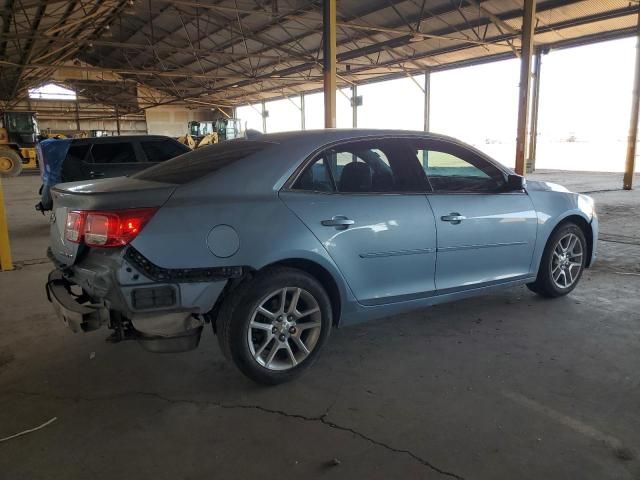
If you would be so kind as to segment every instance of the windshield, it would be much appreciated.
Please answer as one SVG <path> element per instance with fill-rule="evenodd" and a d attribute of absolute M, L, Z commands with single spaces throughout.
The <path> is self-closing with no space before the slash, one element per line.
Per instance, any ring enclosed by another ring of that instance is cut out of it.
<path fill-rule="evenodd" d="M 190 122 L 190 134 L 193 136 L 205 136 L 211 133 L 215 130 L 214 127 L 214 122 L 207 121 L 203 122 L 199 122 L 193 121 L 195 122 Z"/>
<path fill-rule="evenodd" d="M 5 112 L 5 128 L 10 132 L 27 134 L 36 133 L 36 128 L 33 113 L 29 112 Z"/>
<path fill-rule="evenodd" d="M 271 142 L 243 140 L 235 140 L 198 149 L 174 158 L 158 165 L 131 176 L 136 179 L 175 184 L 184 184 L 227 167 L 237 162 L 245 159 L 273 145 Z"/>

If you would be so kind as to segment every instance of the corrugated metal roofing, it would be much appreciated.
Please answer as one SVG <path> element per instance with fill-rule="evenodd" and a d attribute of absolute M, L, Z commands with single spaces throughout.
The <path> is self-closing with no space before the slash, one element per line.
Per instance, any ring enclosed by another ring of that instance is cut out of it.
<path fill-rule="evenodd" d="M 155 88 L 172 98 L 228 106 L 316 90 L 321 87 L 322 27 L 321 1 L 293 0 L 274 0 L 263 2 L 244 0 L 198 1 L 176 0 L 112 0 L 79 2 L 56 0 L 4 0 L 0 38 L 0 100 L 11 101 L 23 96 L 28 88 L 49 79 L 59 65 L 74 59 L 79 61 L 75 68 L 81 71 L 114 73 L 122 78 Z M 378 78 L 514 56 L 520 47 L 519 32 L 522 25 L 522 0 L 338 0 L 338 63 L 339 85 L 371 81 Z M 631 35 L 637 30 L 639 4 L 637 0 L 539 0 L 537 6 L 535 42 L 539 46 L 553 46 Z M 114 103 L 126 101 L 115 92 L 112 96 Z"/>

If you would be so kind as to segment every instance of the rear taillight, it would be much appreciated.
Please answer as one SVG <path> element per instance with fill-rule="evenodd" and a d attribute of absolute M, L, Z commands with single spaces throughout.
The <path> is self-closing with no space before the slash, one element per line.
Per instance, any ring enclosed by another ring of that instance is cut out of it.
<path fill-rule="evenodd" d="M 70 241 L 76 243 L 84 242 L 87 246 L 98 247 L 119 247 L 127 245 L 138 235 L 144 226 L 156 212 L 157 208 L 143 208 L 114 211 L 72 211 L 68 213 L 65 232 L 65 238 Z"/>
<path fill-rule="evenodd" d="M 84 226 L 85 212 L 75 211 L 70 211 L 67 215 L 66 223 L 65 228 L 65 239 L 72 242 L 76 243 L 80 243 L 82 239 L 82 235 Z"/>

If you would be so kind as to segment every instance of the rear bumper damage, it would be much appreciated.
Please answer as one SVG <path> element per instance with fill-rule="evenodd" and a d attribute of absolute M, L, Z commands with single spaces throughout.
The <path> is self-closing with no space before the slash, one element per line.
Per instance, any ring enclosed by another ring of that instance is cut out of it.
<path fill-rule="evenodd" d="M 56 269 L 50 273 L 46 286 L 48 296 L 58 317 L 74 332 L 87 332 L 106 326 L 114 331 L 109 340 L 116 341 L 135 338 L 146 350 L 156 352 L 176 352 L 190 350 L 198 346 L 203 326 L 228 280 L 242 274 L 242 268 L 237 267 L 221 269 L 173 270 L 162 269 L 150 263 L 140 254 L 130 247 L 124 251 L 114 252 L 97 251 L 88 253 L 82 260 L 71 266 L 56 264 Z"/>
<path fill-rule="evenodd" d="M 64 324 L 74 332 L 85 332 L 97 329 L 109 321 L 109 310 L 103 305 L 93 303 L 86 297 L 81 294 L 74 293 L 72 290 L 72 284 L 65 279 L 61 271 L 55 270 L 49 274 L 46 286 L 47 298 L 52 304 L 57 316 L 62 320 Z"/>

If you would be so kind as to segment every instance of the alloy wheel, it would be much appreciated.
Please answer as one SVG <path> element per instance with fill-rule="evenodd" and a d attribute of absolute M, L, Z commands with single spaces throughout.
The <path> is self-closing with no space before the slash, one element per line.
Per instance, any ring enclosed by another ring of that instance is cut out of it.
<path fill-rule="evenodd" d="M 251 354 L 258 364 L 270 370 L 287 370 L 295 367 L 307 358 L 317 345 L 322 328 L 321 313 L 318 302 L 310 292 L 298 287 L 286 287 L 272 292 L 264 297 L 252 314 L 247 333 L 247 339 Z"/>
<path fill-rule="evenodd" d="M 583 246 L 578 236 L 573 233 L 568 233 L 561 237 L 554 248 L 551 260 L 551 272 L 552 280 L 557 287 L 563 289 L 571 287 L 577 280 L 583 267 Z"/>

